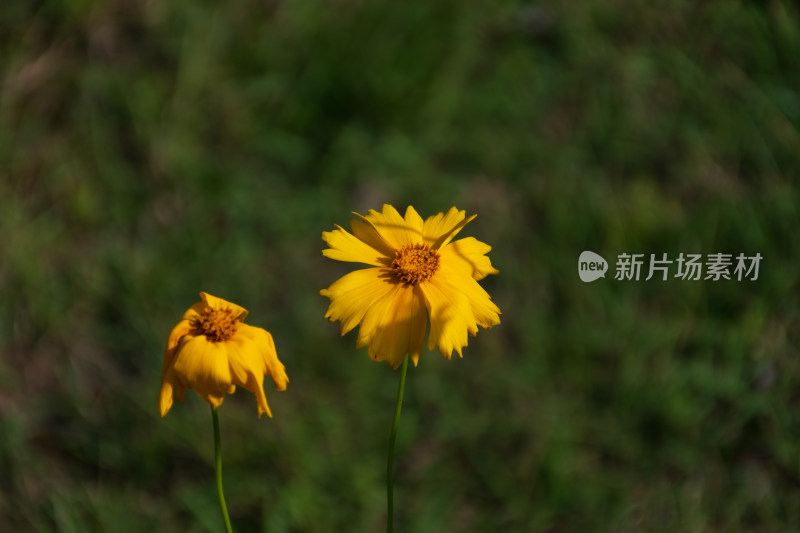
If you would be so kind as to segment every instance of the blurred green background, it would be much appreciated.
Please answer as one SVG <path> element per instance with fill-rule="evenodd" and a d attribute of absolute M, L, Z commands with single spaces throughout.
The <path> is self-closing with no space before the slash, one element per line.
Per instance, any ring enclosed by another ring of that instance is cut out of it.
<path fill-rule="evenodd" d="M 226 493 L 236 532 L 381 532 L 385 518 L 385 451 L 399 373 L 355 350 L 355 333 L 343 337 L 323 317 L 328 301 L 317 293 L 352 267 L 322 258 L 321 232 L 385 202 L 430 216 L 453 205 L 479 215 L 464 231 L 494 246 L 490 256 L 501 273 L 482 282 L 503 311 L 501 326 L 479 332 L 460 361 L 425 352 L 409 376 L 397 450 L 398 532 L 800 531 L 800 309 L 798 305 L 800 126 L 800 9 L 791 1 L 432 1 L 428 2 L 277 0 L 229 2 L 3 1 L 0 10 L 0 519 L 6 531 L 65 532 L 220 531 L 209 408 L 192 392 L 162 420 L 156 411 L 163 343 L 182 313 L 204 290 L 250 309 L 248 323 L 271 330 L 292 382 L 285 393 L 265 387 L 275 418 L 257 421 L 254 397 L 241 389 L 221 407 Z M 619 253 L 759 253 L 764 257 L 758 281 L 579 281 L 576 258 L 587 248 L 613 261 Z"/>

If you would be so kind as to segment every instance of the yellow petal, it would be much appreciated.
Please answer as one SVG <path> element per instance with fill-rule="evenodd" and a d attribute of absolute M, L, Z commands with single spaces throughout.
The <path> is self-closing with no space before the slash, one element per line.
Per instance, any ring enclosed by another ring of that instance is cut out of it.
<path fill-rule="evenodd" d="M 345 334 L 356 326 L 360 322 L 369 308 L 391 290 L 395 285 L 394 277 L 389 269 L 373 268 L 352 271 L 335 282 L 327 289 L 320 291 L 321 295 L 328 297 L 331 301 L 325 316 L 332 322 L 339 320 L 341 335 Z"/>
<path fill-rule="evenodd" d="M 161 417 L 164 417 L 168 412 L 173 404 L 173 395 L 177 396 L 178 400 L 183 402 L 186 389 L 177 378 L 171 366 L 166 371 L 162 380 L 162 384 L 159 397 L 159 410 Z"/>
<path fill-rule="evenodd" d="M 176 350 L 181 339 L 188 334 L 193 331 L 193 320 L 184 318 L 173 328 L 168 337 L 163 356 L 162 367 L 162 382 L 163 382 L 167 369 L 171 366 L 175 356 Z M 192 308 L 183 315 L 186 316 Z"/>
<path fill-rule="evenodd" d="M 163 417 L 168 413 L 173 403 L 173 388 L 172 379 L 166 379 L 162 378 L 162 383 L 159 398 L 159 408 L 160 416 Z M 172 374 L 171 370 L 168 374 Z"/>
<path fill-rule="evenodd" d="M 439 251 L 442 263 L 452 265 L 454 268 L 462 270 L 470 276 L 477 280 L 483 279 L 486 275 L 499 273 L 499 271 L 492 266 L 489 258 L 485 255 L 491 250 L 490 246 L 472 237 L 456 240 L 442 247 Z"/>
<path fill-rule="evenodd" d="M 244 387 L 253 392 L 256 397 L 259 410 L 259 417 L 264 413 L 272 417 L 263 388 L 263 379 L 265 374 L 271 377 L 277 390 L 285 390 L 289 380 L 284 366 L 278 359 L 272 335 L 264 329 L 243 325 L 231 341 L 232 349 L 229 353 L 231 371 L 234 383 Z"/>
<path fill-rule="evenodd" d="M 240 306 L 204 292 L 200 292 L 200 296 L 204 303 L 213 309 L 231 309 L 237 316 L 237 320 L 243 321 L 249 312 Z"/>
<path fill-rule="evenodd" d="M 416 234 L 421 235 L 423 234 L 423 229 L 424 223 L 422 218 L 412 206 L 408 206 L 405 214 L 404 219 L 406 223 Z"/>
<path fill-rule="evenodd" d="M 177 353 L 172 367 L 176 376 L 187 388 L 192 388 L 202 398 L 215 407 L 219 406 L 222 402 L 226 393 L 230 394 L 235 391 L 235 386 L 232 382 L 226 345 L 224 342 L 210 342 L 203 334 L 192 337 L 178 347 Z"/>
<path fill-rule="evenodd" d="M 468 342 L 467 333 L 477 334 L 477 322 L 474 316 L 471 303 L 462 286 L 454 286 L 438 272 L 435 276 L 428 281 L 420 284 L 430 314 L 431 324 L 428 347 L 431 351 L 436 345 L 444 357 L 450 358 L 454 348 L 461 357 L 463 348 Z M 464 277 L 470 281 L 474 280 Z"/>
<path fill-rule="evenodd" d="M 492 300 L 490 296 L 476 280 L 463 272 L 451 271 L 449 266 L 445 265 L 441 270 L 440 274 L 447 279 L 453 287 L 457 287 L 469 301 L 473 315 L 478 325 L 485 328 L 489 328 L 500 323 L 500 310 Z"/>
<path fill-rule="evenodd" d="M 264 412 L 270 417 L 272 416 L 263 388 L 263 380 L 266 369 L 266 362 L 263 354 L 264 349 L 259 342 L 253 339 L 254 335 L 244 335 L 238 330 L 236 335 L 228 342 L 228 353 L 231 376 L 234 384 L 245 388 L 254 394 L 258 408 L 259 419 Z"/>
<path fill-rule="evenodd" d="M 418 231 L 408 225 L 405 221 L 399 214 L 394 207 L 388 204 L 384 204 L 382 212 L 380 213 L 374 210 L 369 210 L 366 216 L 361 218 L 373 226 L 384 240 L 388 243 L 396 250 L 401 248 L 405 245 L 420 242 L 421 236 Z"/>
<path fill-rule="evenodd" d="M 269 345 L 264 352 L 267 364 L 267 370 L 268 374 L 272 379 L 276 390 L 281 391 L 285 391 L 290 380 L 285 372 L 285 367 L 278 358 L 277 353 L 272 335 L 265 331 Z"/>
<path fill-rule="evenodd" d="M 424 241 L 436 249 L 440 248 L 445 245 L 468 223 L 477 216 L 473 215 L 465 219 L 465 211 L 460 211 L 452 206 L 446 214 L 442 213 L 432 216 L 425 220 L 423 227 L 423 237 Z"/>
<path fill-rule="evenodd" d="M 322 238 L 330 248 L 323 251 L 323 255 L 332 259 L 342 261 L 364 263 L 376 266 L 391 266 L 391 259 L 381 252 L 370 246 L 360 239 L 349 233 L 337 225 L 337 229 L 330 232 L 322 232 Z"/>
<path fill-rule="evenodd" d="M 353 213 L 362 219 L 351 219 L 350 226 L 354 236 L 372 248 L 376 250 L 384 256 L 391 259 L 394 258 L 395 250 L 378 232 L 371 224 L 363 220 L 362 216 L 357 213 Z"/>
<path fill-rule="evenodd" d="M 266 375 L 271 377 L 277 390 L 281 391 L 285 390 L 289 380 L 285 371 L 285 367 L 278 358 L 273 338 L 269 332 L 261 328 L 252 327 L 244 324 L 240 329 L 241 334 L 248 337 L 256 342 L 261 352 L 263 360 L 265 364 L 265 371 Z"/>
<path fill-rule="evenodd" d="M 390 285 L 390 290 L 372 302 L 365 311 L 360 323 L 356 345 L 357 349 L 367 346 L 371 341 L 385 314 L 393 303 L 400 284 Z"/>
<path fill-rule="evenodd" d="M 195 320 L 199 318 L 206 307 L 206 303 L 202 301 L 194 303 L 183 315 L 181 320 L 187 320 L 191 321 Z"/>
<path fill-rule="evenodd" d="M 408 354 L 416 367 L 424 340 L 428 318 L 423 296 L 418 286 L 400 285 L 394 294 L 388 307 L 384 311 L 369 341 L 368 355 L 375 360 L 383 360 L 396 369 L 403 361 L 404 357 Z"/>

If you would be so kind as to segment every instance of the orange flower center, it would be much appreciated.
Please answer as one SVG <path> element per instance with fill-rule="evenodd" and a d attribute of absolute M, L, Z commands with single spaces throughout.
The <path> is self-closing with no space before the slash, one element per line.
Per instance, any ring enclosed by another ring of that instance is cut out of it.
<path fill-rule="evenodd" d="M 427 244 L 404 245 L 400 250 L 395 252 L 396 256 L 392 263 L 392 268 L 398 279 L 407 284 L 417 284 L 432 277 L 439 267 L 439 254 Z"/>
<path fill-rule="evenodd" d="M 213 309 L 207 306 L 198 319 L 198 326 L 210 342 L 223 342 L 231 338 L 237 330 L 239 325 L 238 316 L 233 310 L 227 308 Z"/>

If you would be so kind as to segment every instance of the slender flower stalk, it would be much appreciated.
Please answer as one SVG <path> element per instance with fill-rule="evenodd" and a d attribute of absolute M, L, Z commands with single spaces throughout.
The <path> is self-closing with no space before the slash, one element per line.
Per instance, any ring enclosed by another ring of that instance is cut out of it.
<path fill-rule="evenodd" d="M 216 485 L 220 506 L 221 512 L 225 527 L 226 533 L 232 533 L 232 529 L 223 491 L 222 474 L 222 466 L 221 441 L 218 414 L 216 408 L 212 406 L 211 409 L 213 422 L 214 434 L 215 464 L 215 469 Z"/>
<path fill-rule="evenodd" d="M 478 282 L 488 275 L 498 273 L 486 255 L 492 247 L 471 237 L 452 240 L 474 217 L 454 208 L 424 219 L 410 205 L 402 217 L 392 205 L 384 205 L 381 212 L 371 210 L 350 222 L 351 233 L 338 226 L 333 231 L 323 232 L 322 237 L 329 247 L 322 255 L 335 260 L 357 263 L 367 266 L 350 272 L 319 293 L 331 300 L 325 317 L 332 321 L 339 321 L 342 336 L 359 326 L 356 348 L 368 347 L 367 353 L 374 361 L 384 361 L 393 368 L 402 367 L 394 418 L 390 435 L 387 463 L 387 532 L 393 532 L 394 505 L 393 498 L 393 473 L 394 451 L 409 359 L 417 366 L 427 331 L 429 351 L 437 348 L 443 357 L 450 359 L 454 350 L 461 357 L 469 335 L 477 335 L 478 327 L 489 328 L 500 323 L 500 310 Z"/>
<path fill-rule="evenodd" d="M 223 403 L 225 395 L 234 393 L 238 385 L 254 393 L 259 419 L 263 413 L 273 417 L 263 389 L 264 377 L 271 377 L 278 391 L 285 390 L 289 381 L 284 366 L 278 358 L 273 338 L 268 331 L 243 323 L 248 311 L 237 305 L 201 291 L 201 300 L 190 307 L 169 334 L 164 351 L 162 367 L 162 382 L 159 397 L 159 412 L 163 418 L 171 409 L 174 397 L 183 402 L 187 389 L 192 389 L 211 406 L 214 435 L 215 467 L 216 487 L 226 533 L 233 533 L 223 491 L 222 474 L 221 440 L 217 408 Z"/>
<path fill-rule="evenodd" d="M 393 473 L 394 469 L 394 457 L 395 443 L 403 401 L 405 384 L 408 365 L 408 356 L 406 356 L 402 364 L 400 379 L 398 390 L 394 417 L 390 433 L 388 449 L 387 470 L 387 507 L 388 511 L 387 516 L 387 533 L 393 533 L 393 528 L 394 503 L 393 499 L 394 479 Z"/>

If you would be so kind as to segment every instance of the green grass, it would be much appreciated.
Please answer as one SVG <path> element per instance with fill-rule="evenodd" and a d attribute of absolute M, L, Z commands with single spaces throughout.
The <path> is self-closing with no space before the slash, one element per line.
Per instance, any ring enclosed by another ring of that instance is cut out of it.
<path fill-rule="evenodd" d="M 382 531 L 385 452 L 398 374 L 370 359 L 323 317 L 327 300 L 317 294 L 350 268 L 321 257 L 321 232 L 385 202 L 429 216 L 453 205 L 479 215 L 464 231 L 494 246 L 490 256 L 501 273 L 482 282 L 503 311 L 502 324 L 471 339 L 463 359 L 448 361 L 427 351 L 409 374 L 397 446 L 396 513 L 399 532 L 796 531 L 800 529 L 799 279 L 800 11 L 791 2 L 541 2 L 295 2 L 169 3 L 82 0 L 2 3 L 0 17 L 0 523 L 14 531 L 220 531 L 214 486 L 212 428 L 207 406 L 192 393 L 161 420 L 156 406 L 163 342 L 201 289 L 247 307 L 249 323 L 271 330 L 292 382 L 285 393 L 266 390 L 275 418 L 257 421 L 253 397 L 241 389 L 220 408 L 228 506 L 237 532 Z M 756 281 L 579 281 L 576 258 L 587 248 L 612 260 L 620 253 L 762 253 L 761 277 Z"/>

